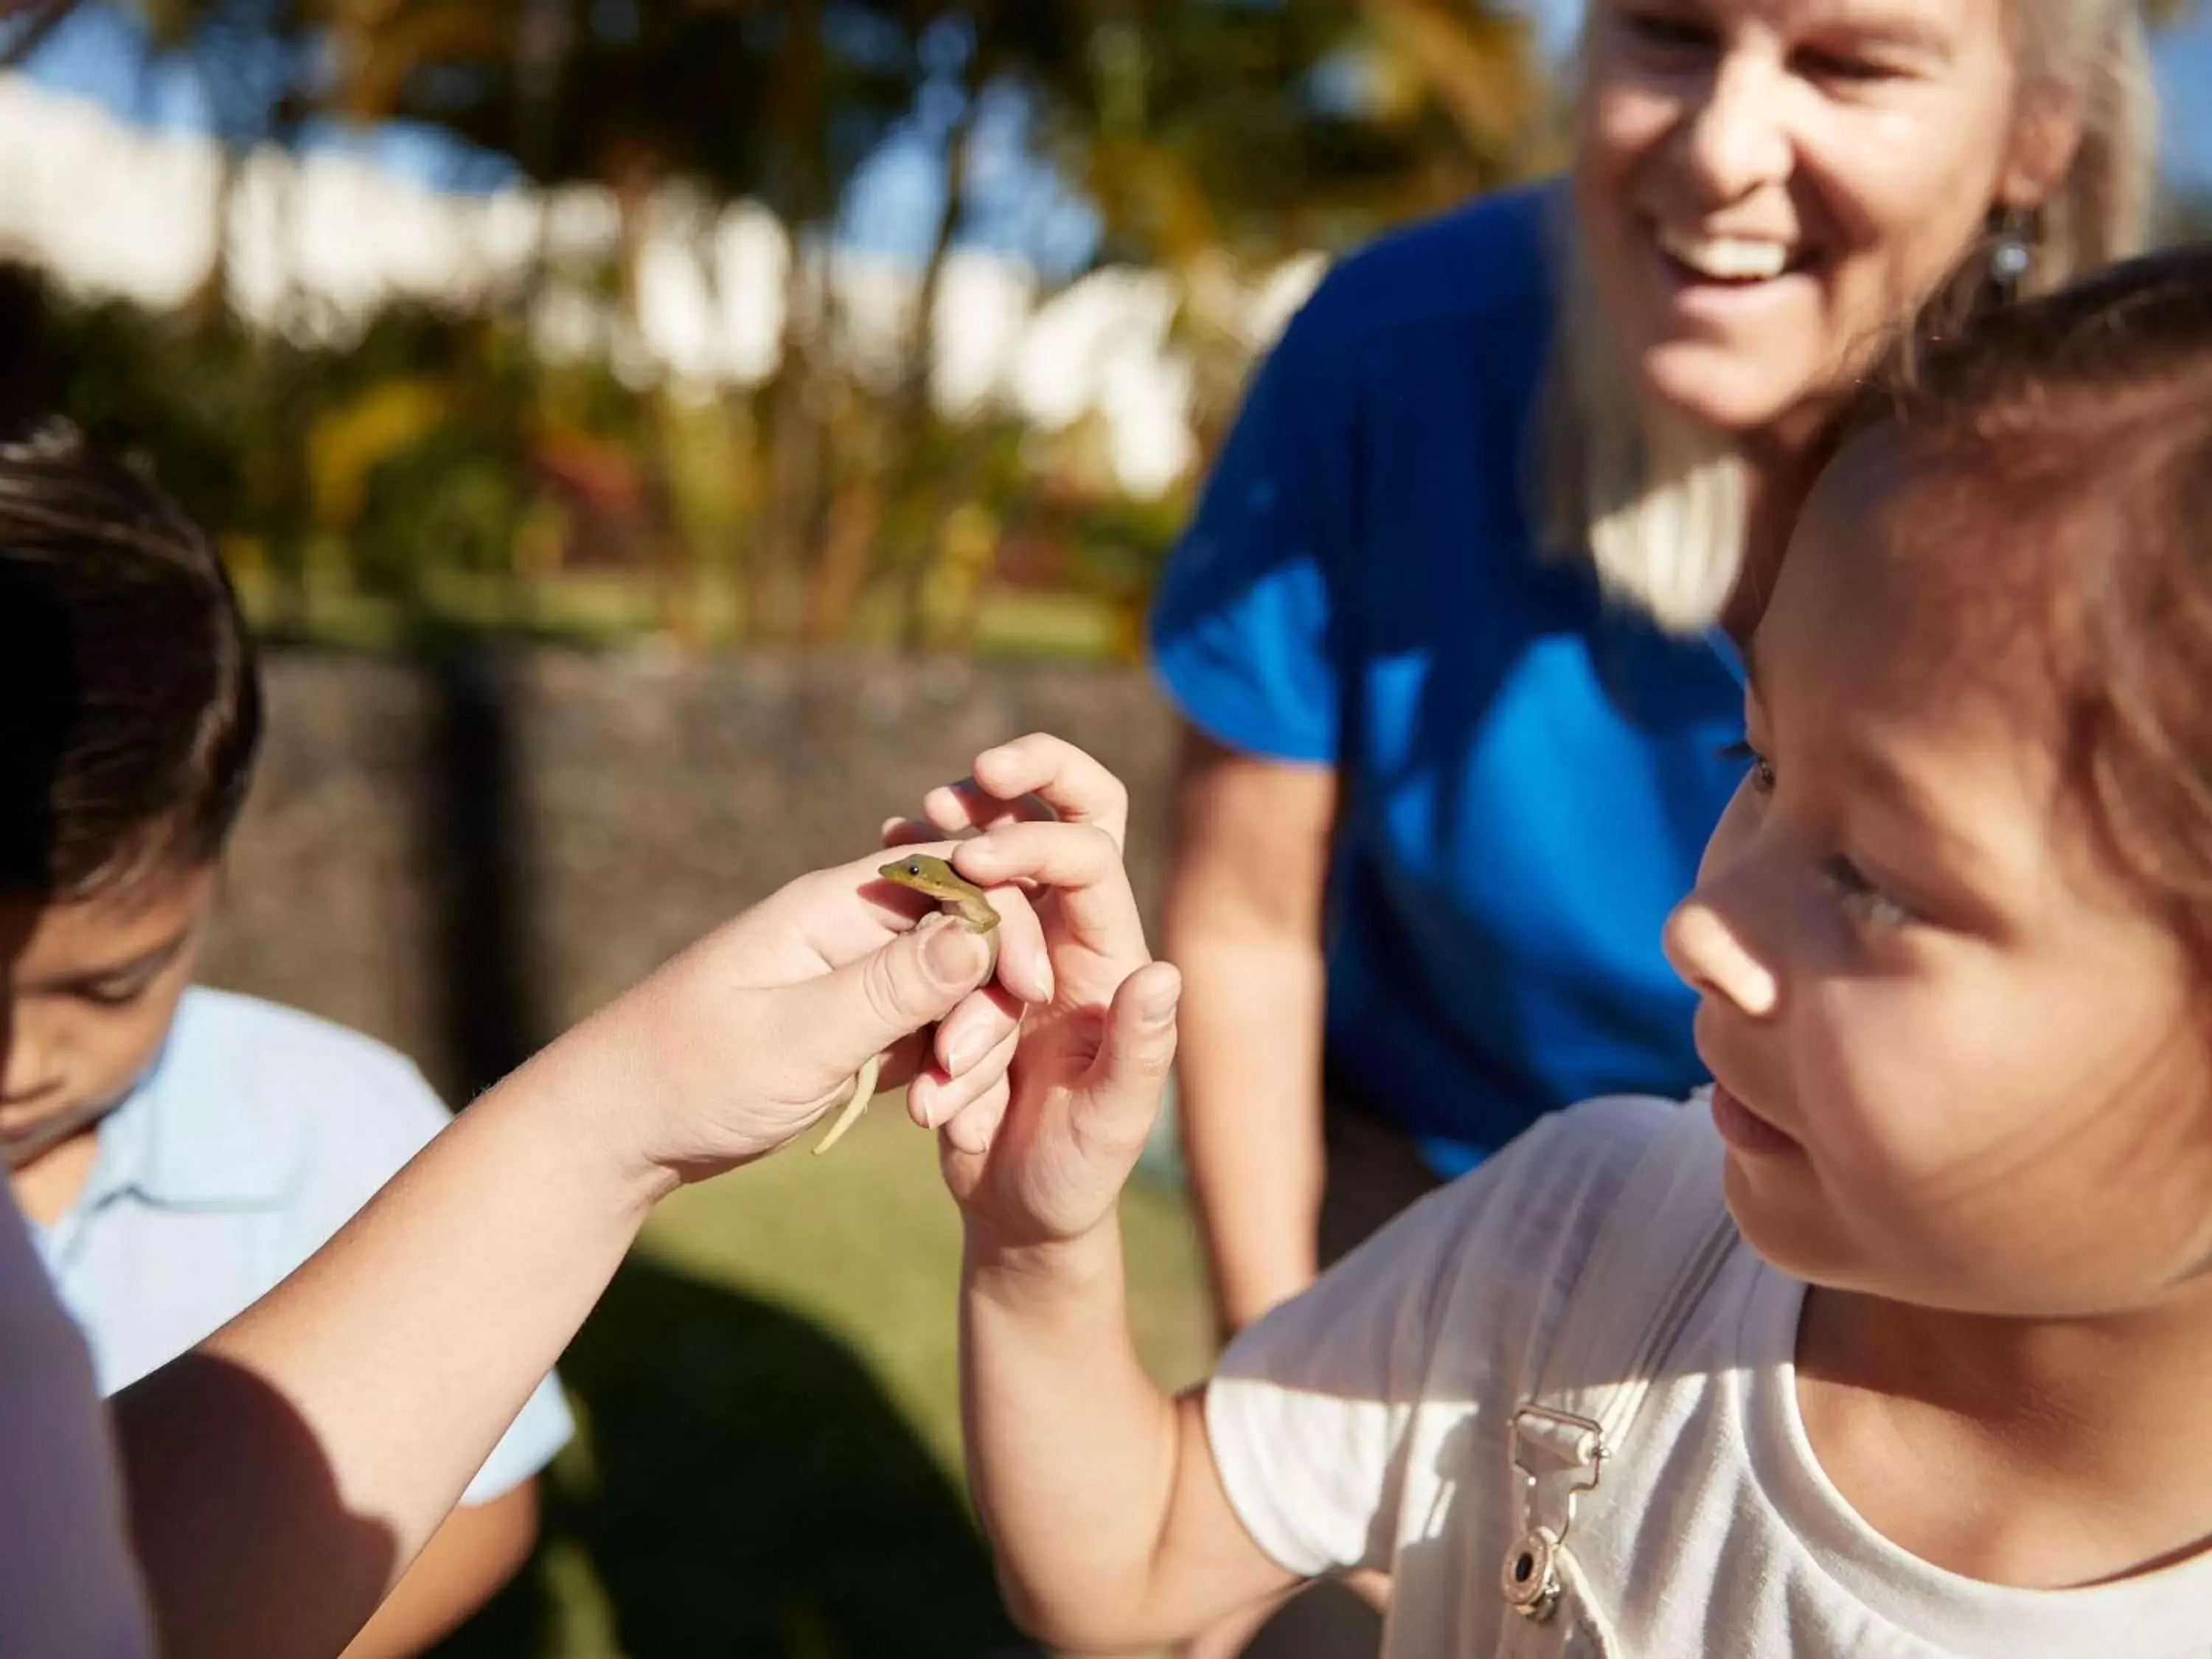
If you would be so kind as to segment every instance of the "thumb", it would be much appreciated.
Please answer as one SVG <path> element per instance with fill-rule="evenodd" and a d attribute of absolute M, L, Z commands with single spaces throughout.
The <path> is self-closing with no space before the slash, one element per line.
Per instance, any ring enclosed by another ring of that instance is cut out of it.
<path fill-rule="evenodd" d="M 1155 961 L 1131 974 L 1116 990 L 1111 1004 L 1105 1040 L 1085 1079 L 1073 1115 L 1073 1131 L 1089 1148 L 1113 1157 L 1140 1152 L 1151 1131 L 1176 1048 L 1176 1014 L 1182 986 L 1179 971 L 1171 964 Z"/>
<path fill-rule="evenodd" d="M 908 1035 L 945 1017 L 987 978 L 991 964 L 990 946 L 982 935 L 940 916 L 930 918 L 874 951 L 828 975 L 785 988 L 778 1025 L 787 1032 L 806 1065 L 830 1076 L 848 1073 Z"/>

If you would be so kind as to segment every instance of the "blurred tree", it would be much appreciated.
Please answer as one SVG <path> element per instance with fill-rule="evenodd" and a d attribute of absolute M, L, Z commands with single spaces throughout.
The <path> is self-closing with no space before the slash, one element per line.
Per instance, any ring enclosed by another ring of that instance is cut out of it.
<path fill-rule="evenodd" d="M 434 119 L 476 143 L 516 150 L 520 133 L 539 135 L 526 164 L 543 180 L 597 179 L 617 190 L 633 260 L 644 205 L 673 176 L 769 205 L 805 250 L 831 234 L 852 173 L 896 129 L 921 127 L 940 168 L 938 211 L 890 392 L 859 383 L 838 352 L 836 295 L 819 262 L 793 261 L 781 371 L 765 398 L 768 492 L 746 563 L 747 631 L 755 640 L 840 639 L 883 566 L 908 568 L 918 595 L 938 550 L 974 542 L 945 532 L 975 480 L 930 440 L 931 329 L 945 264 L 961 230 L 973 112 L 985 88 L 1014 88 L 1040 112 L 1046 145 L 1101 205 L 1110 256 L 1167 265 L 1186 277 L 1185 340 L 1201 355 L 1207 416 L 1227 401 L 1251 344 L 1202 303 L 1207 260 L 1252 268 L 1305 246 L 1336 245 L 1507 176 L 1538 85 L 1518 20 L 1463 0 L 1284 0 L 1261 6 L 1227 0 L 1075 0 L 1049 8 L 989 0 L 757 0 L 585 7 L 560 0 L 461 6 L 449 0 L 337 0 L 356 38 L 339 82 L 349 113 Z M 891 498 L 921 491 L 932 498 L 905 548 L 886 547 Z M 537 57 L 515 42 L 535 28 Z"/>
<path fill-rule="evenodd" d="M 1397 222 L 1439 210 L 1525 172 L 1537 159 L 1523 149 L 1545 94 L 1545 78 L 1519 12 L 1489 0 L 1284 0 L 1258 5 L 1227 0 L 1073 0 L 1057 9 L 1079 39 L 1040 70 L 1053 119 L 1049 143 L 1105 216 L 1108 256 L 1170 270 L 1180 284 L 1179 335 L 1196 369 L 1193 411 L 1202 453 L 1217 447 L 1237 402 L 1255 343 L 1243 326 L 1255 280 L 1286 257 L 1308 250 L 1339 251 Z"/>
<path fill-rule="evenodd" d="M 2212 184 L 2170 191 L 2160 204 L 2159 235 L 2161 243 L 2177 243 L 2212 241 Z"/>
<path fill-rule="evenodd" d="M 1200 428 L 1218 427 L 1255 343 L 1242 331 L 1250 283 L 1291 252 L 1335 247 L 1510 175 L 1541 85 L 1518 20 L 1489 0 L 136 0 L 153 55 L 191 64 L 233 161 L 257 145 L 295 146 L 316 121 L 421 121 L 508 159 L 539 185 L 603 189 L 619 222 L 605 291 L 635 340 L 641 263 L 684 190 L 702 204 L 680 234 L 711 285 L 719 205 L 743 197 L 770 209 L 793 239 L 778 370 L 760 393 L 711 392 L 630 373 L 628 389 L 589 391 L 514 343 L 444 378 L 365 342 L 350 364 L 240 328 L 220 259 L 194 312 L 191 349 L 237 366 L 240 501 L 231 513 L 305 623 L 311 562 L 385 595 L 428 593 L 438 563 L 483 567 L 498 524 L 533 522 L 534 456 L 561 437 L 627 447 L 640 475 L 635 541 L 655 578 L 664 630 L 690 646 L 705 641 L 704 585 L 739 550 L 744 634 L 753 641 L 842 641 L 889 601 L 910 644 L 957 637 L 923 617 L 923 595 L 988 592 L 993 560 L 977 566 L 978 526 L 1036 526 L 1103 501 L 999 458 L 1067 453 L 1066 445 L 1009 448 L 987 411 L 950 422 L 933 408 L 933 328 L 946 264 L 968 224 L 972 131 L 987 98 L 1018 100 L 1041 154 L 1098 204 L 1107 258 L 1168 270 L 1182 283 L 1181 337 L 1197 362 Z M 937 216 L 917 257 L 915 295 L 889 368 L 856 362 L 828 261 L 856 170 L 895 135 L 939 168 Z M 693 501 L 705 474 L 690 458 L 707 428 L 745 446 L 729 470 L 750 480 L 741 517 Z M 486 325 L 526 340 L 548 275 L 540 270 Z M 426 315 L 398 328 L 420 350 L 464 325 Z M 189 426 L 183 400 L 150 390 L 137 400 Z M 354 484 L 327 488 L 332 454 L 355 458 Z M 504 466 L 514 486 L 496 511 L 483 476 Z M 423 500 L 423 533 L 398 532 L 410 493 Z M 1155 514 L 1134 515 L 1147 539 L 1139 565 L 1158 553 Z M 174 337 L 153 330 L 138 345 L 179 349 Z M 554 533 L 519 564 L 543 569 Z M 1022 504 L 1042 491 L 1060 503 L 1040 515 Z M 388 388 L 363 380 L 372 363 L 388 363 Z"/>
<path fill-rule="evenodd" d="M 1279 0 L 1266 5 L 1225 0 L 1089 0 L 1062 9 L 1088 14 L 1071 77 L 1052 84 L 1059 147 L 1070 172 L 1085 181 L 1107 216 L 1114 256 L 1182 265 L 1210 247 L 1262 261 L 1309 247 L 1338 248 L 1388 222 L 1455 201 L 1514 171 L 1514 142 L 1533 106 L 1540 78 L 1517 13 L 1474 0 Z"/>

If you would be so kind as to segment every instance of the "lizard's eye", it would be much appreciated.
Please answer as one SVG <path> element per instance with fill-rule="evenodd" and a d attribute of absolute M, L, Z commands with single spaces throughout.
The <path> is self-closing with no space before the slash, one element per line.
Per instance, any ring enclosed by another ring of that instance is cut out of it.
<path fill-rule="evenodd" d="M 919 860 L 910 860 L 907 867 L 907 873 L 911 877 L 919 878 L 922 876 L 924 872 Z"/>

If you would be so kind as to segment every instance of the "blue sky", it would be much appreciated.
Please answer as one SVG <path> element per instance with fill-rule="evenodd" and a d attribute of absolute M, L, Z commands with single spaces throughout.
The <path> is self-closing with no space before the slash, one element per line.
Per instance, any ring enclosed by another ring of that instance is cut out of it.
<path fill-rule="evenodd" d="M 2195 18 L 2185 28 L 2170 33 L 2160 44 L 2159 67 L 2170 165 L 2176 175 L 2212 186 L 2212 9 L 2200 5 Z"/>
<path fill-rule="evenodd" d="M 1095 244 L 1096 220 L 1089 207 L 1030 155 L 1025 140 L 1026 113 L 1015 98 L 988 100 L 980 114 L 971 152 L 969 242 L 1030 255 L 1054 276 L 1082 267 Z M 103 0 L 88 0 L 26 65 L 28 75 L 46 85 L 93 97 L 134 119 L 158 127 L 208 131 L 221 118 L 197 76 L 185 64 L 168 64 L 140 72 L 142 34 L 127 12 Z M 934 156 L 947 118 L 943 100 L 925 97 L 912 120 L 861 169 L 846 204 L 842 230 L 851 242 L 884 251 L 915 250 L 925 246 L 937 211 L 939 182 Z M 2158 58 L 2168 167 L 2180 179 L 2212 187 L 2212 0 L 2203 0 L 2191 22 L 2160 40 Z M 465 151 L 433 129 L 397 123 L 366 131 L 328 124 L 307 135 L 310 143 L 344 146 L 447 189 L 492 188 L 512 175 L 504 158 Z M 1542 39 L 1556 50 L 1571 38 L 1580 0 L 1514 0 L 1532 9 Z M 249 93 L 254 76 L 281 73 L 282 64 L 244 66 Z"/>

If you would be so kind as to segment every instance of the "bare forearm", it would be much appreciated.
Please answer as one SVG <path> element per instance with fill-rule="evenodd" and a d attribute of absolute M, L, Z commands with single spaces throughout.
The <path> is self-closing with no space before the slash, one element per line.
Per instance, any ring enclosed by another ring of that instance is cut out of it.
<path fill-rule="evenodd" d="M 118 1396 L 117 1416 L 137 1539 L 168 1659 L 200 1655 L 335 1655 L 345 1647 L 435 1529 L 610 1279 L 663 1184 L 647 1172 L 627 1170 L 595 1142 L 592 1103 L 622 1100 L 621 1079 L 592 1074 L 605 1057 L 556 1048 L 458 1118 L 302 1269 L 198 1348 Z"/>
<path fill-rule="evenodd" d="M 343 1659 L 406 1659 L 423 1653 L 478 1611 L 514 1575 L 529 1556 L 538 1529 L 537 1483 L 533 1479 L 486 1503 L 455 1509 L 415 1559 L 362 1631 L 344 1650 Z"/>
<path fill-rule="evenodd" d="M 1164 954 L 1184 972 L 1178 1068 L 1185 1159 L 1207 1250 L 1218 1313 L 1227 1333 L 1239 1328 L 1314 1279 L 1323 1171 L 1321 1071 L 1326 975 L 1322 948 L 1322 902 L 1337 805 L 1337 778 L 1332 769 L 1238 753 L 1194 728 L 1186 728 L 1176 799 L 1174 855 L 1164 908 Z"/>
<path fill-rule="evenodd" d="M 1179 1107 L 1189 1185 L 1206 1242 L 1217 1310 L 1226 1333 L 1233 1333 L 1312 1281 L 1316 1270 L 1316 1235 L 1324 1177 L 1320 1051 L 1325 975 L 1319 949 L 1299 941 L 1218 940 L 1194 932 L 1176 959 L 1186 974 L 1178 1057 Z"/>
<path fill-rule="evenodd" d="M 1078 1650 L 1130 1650 L 1164 1639 L 1155 1627 L 1153 1571 L 1183 1449 L 1177 1404 L 1144 1372 L 1128 1333 L 1119 1231 L 1110 1224 L 1092 1237 L 1032 1253 L 1000 1251 L 971 1228 L 963 1272 L 963 1400 L 972 1489 L 998 1558 L 1001 1584 L 1015 1615 L 1042 1641 Z"/>

